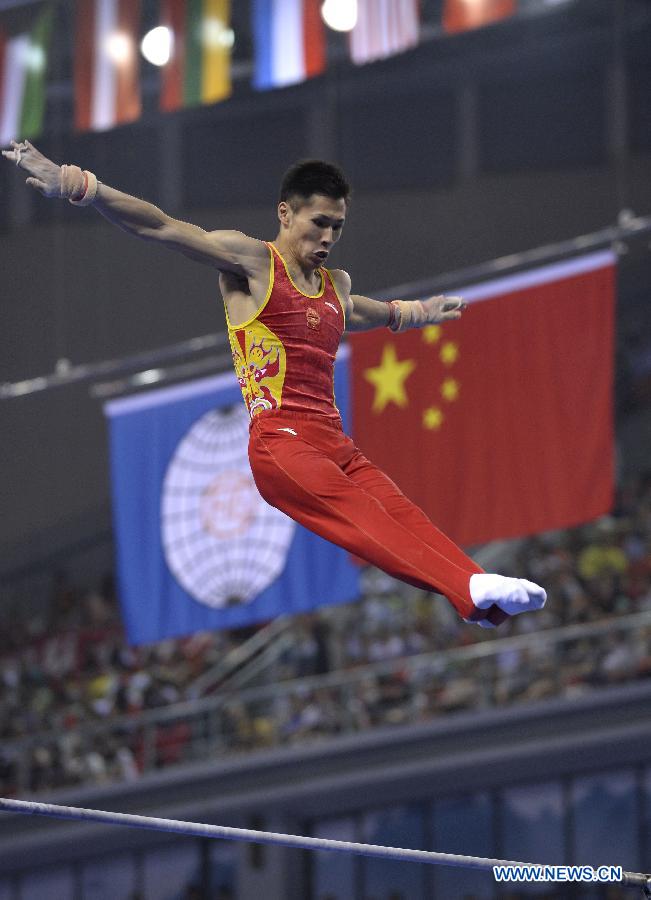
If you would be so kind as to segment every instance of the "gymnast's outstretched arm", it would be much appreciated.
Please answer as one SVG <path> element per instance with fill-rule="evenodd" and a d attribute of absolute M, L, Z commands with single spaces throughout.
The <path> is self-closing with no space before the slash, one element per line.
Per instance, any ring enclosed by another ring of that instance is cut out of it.
<path fill-rule="evenodd" d="M 361 295 L 351 294 L 351 278 L 345 270 L 331 270 L 340 299 L 346 309 L 346 331 L 364 331 L 387 326 L 394 332 L 398 332 L 459 319 L 467 306 L 462 297 L 437 295 L 423 300 L 406 301 L 396 300 L 388 302 L 375 300 Z"/>
<path fill-rule="evenodd" d="M 11 141 L 12 150 L 2 150 L 2 155 L 28 173 L 27 183 L 45 196 L 67 199 L 78 205 L 93 205 L 103 216 L 126 232 L 146 240 L 158 242 L 195 260 L 222 270 L 231 271 L 244 276 L 257 275 L 260 269 L 268 266 L 268 249 L 263 242 L 236 231 L 224 230 L 209 232 L 198 226 L 172 218 L 153 204 L 117 190 L 97 181 L 94 175 L 75 166 L 57 165 L 42 154 L 28 141 L 19 143 Z"/>
<path fill-rule="evenodd" d="M 388 326 L 393 332 L 400 332 L 413 328 L 419 328 L 428 325 L 441 323 L 460 318 L 466 305 L 462 298 L 457 296 L 434 296 L 423 300 L 405 301 L 379 301 L 360 295 L 350 295 L 352 308 L 347 315 L 347 331 L 362 331 L 384 326 Z"/>

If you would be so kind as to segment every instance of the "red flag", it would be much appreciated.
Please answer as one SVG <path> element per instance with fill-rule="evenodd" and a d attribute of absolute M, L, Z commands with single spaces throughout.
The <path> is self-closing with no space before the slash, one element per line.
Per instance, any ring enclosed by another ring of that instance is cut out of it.
<path fill-rule="evenodd" d="M 453 33 L 465 31 L 484 26 L 511 16 L 515 13 L 516 0 L 445 0 L 443 15 L 443 27 L 446 32 Z"/>
<path fill-rule="evenodd" d="M 570 526 L 596 517 L 611 509 L 614 479 L 612 395 L 615 267 L 611 253 L 601 253 L 460 291 L 470 305 L 462 320 L 394 336 L 386 329 L 352 337 L 353 436 L 360 449 L 379 466 L 455 541 L 467 545 Z"/>

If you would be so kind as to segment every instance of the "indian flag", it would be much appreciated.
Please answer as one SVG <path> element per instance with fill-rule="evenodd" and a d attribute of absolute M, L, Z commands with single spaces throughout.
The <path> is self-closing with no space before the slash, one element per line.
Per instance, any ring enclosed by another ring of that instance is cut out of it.
<path fill-rule="evenodd" d="M 320 13 L 321 0 L 253 0 L 253 27 L 255 48 L 254 86 L 259 89 L 267 89 L 297 83 L 322 73 L 325 69 L 326 51 L 325 29 Z"/>
<path fill-rule="evenodd" d="M 47 58 L 54 14 L 52 7 L 47 7 L 37 18 L 31 31 L 9 37 L 0 29 L 0 145 L 6 145 L 12 140 L 38 137 L 41 133 L 44 116 L 45 102 Z"/>
<path fill-rule="evenodd" d="M 183 107 L 214 103 L 227 98 L 231 93 L 231 51 L 233 35 L 230 25 L 230 0 L 162 0 L 162 24 L 169 29 L 172 37 L 170 61 L 163 67 L 160 106 L 162 110 L 171 111 Z"/>
<path fill-rule="evenodd" d="M 133 121 L 139 117 L 141 112 L 138 39 L 140 12 L 140 0 L 77 0 L 74 76 L 75 104 L 75 126 L 78 131 L 102 130 Z"/>

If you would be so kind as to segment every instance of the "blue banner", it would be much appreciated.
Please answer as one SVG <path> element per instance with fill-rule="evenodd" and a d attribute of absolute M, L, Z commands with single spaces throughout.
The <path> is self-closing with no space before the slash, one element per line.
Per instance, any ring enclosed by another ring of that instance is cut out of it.
<path fill-rule="evenodd" d="M 110 452 L 119 591 L 128 639 L 136 645 L 204 630 L 239 627 L 285 615 L 308 611 L 318 606 L 349 601 L 358 596 L 358 569 L 346 552 L 313 534 L 264 502 L 254 484 L 247 457 L 249 420 L 235 375 L 226 374 L 111 402 L 104 406 L 110 425 Z M 335 365 L 335 390 L 345 429 L 349 429 L 348 362 L 344 351 Z"/>

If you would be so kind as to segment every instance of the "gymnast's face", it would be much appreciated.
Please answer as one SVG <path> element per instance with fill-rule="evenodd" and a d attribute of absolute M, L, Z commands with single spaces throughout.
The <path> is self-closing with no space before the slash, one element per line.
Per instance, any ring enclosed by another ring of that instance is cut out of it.
<path fill-rule="evenodd" d="M 343 198 L 335 199 L 314 193 L 309 199 L 293 198 L 289 201 L 281 201 L 277 208 L 284 240 L 290 247 L 297 261 L 308 268 L 315 268 L 326 264 L 331 249 L 341 236 L 346 214 L 346 202 Z"/>

